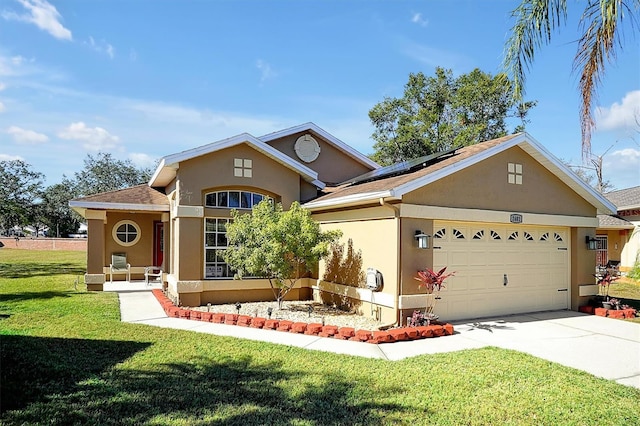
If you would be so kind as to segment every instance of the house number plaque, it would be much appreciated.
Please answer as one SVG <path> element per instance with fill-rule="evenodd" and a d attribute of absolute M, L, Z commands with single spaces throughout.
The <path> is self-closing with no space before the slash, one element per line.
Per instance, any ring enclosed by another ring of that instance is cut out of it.
<path fill-rule="evenodd" d="M 510 222 L 513 223 L 522 223 L 523 218 L 521 214 L 511 214 L 510 217 Z"/>

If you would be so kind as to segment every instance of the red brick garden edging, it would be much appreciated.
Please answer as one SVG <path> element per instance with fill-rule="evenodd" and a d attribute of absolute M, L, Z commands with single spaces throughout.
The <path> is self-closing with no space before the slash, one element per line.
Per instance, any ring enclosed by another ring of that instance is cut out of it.
<path fill-rule="evenodd" d="M 619 310 L 609 309 L 591 306 L 579 306 L 579 312 L 595 315 L 599 316 L 612 318 L 617 319 L 626 319 L 635 318 L 635 309 L 627 309 Z"/>
<path fill-rule="evenodd" d="M 153 289 L 152 292 L 159 302 L 169 317 L 179 318 L 246 327 L 274 330 L 293 333 L 319 336 L 337 339 L 371 343 L 375 344 L 382 343 L 389 343 L 450 335 L 454 332 L 453 325 L 448 323 L 444 324 L 414 327 L 395 328 L 383 331 L 357 330 L 351 327 L 340 327 L 332 325 L 323 325 L 319 323 L 312 323 L 296 322 L 285 320 L 268 319 L 246 315 L 230 314 L 208 312 L 186 309 L 177 306 L 159 289 Z"/>

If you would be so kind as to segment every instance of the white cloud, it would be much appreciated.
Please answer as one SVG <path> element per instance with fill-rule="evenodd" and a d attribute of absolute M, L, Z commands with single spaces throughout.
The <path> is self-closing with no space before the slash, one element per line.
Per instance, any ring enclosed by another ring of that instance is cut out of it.
<path fill-rule="evenodd" d="M 0 152 L 0 161 L 10 161 L 19 160 L 24 161 L 24 158 L 20 156 L 9 155 L 7 154 L 1 154 Z"/>
<path fill-rule="evenodd" d="M 136 166 L 145 168 L 148 167 L 153 166 L 157 163 L 158 159 L 147 154 L 141 153 L 130 153 L 128 157 Z"/>
<path fill-rule="evenodd" d="M 255 135 L 275 129 L 281 124 L 268 119 L 244 116 L 230 112 L 222 112 L 185 107 L 177 104 L 129 100 L 123 103 L 120 107 L 124 109 L 141 113 L 148 119 L 155 123 L 160 123 L 164 126 L 188 125 L 191 129 L 201 132 L 206 129 L 214 129 L 215 133 L 206 130 L 213 137 L 217 135 L 225 137 L 235 133 L 249 132 Z"/>
<path fill-rule="evenodd" d="M 640 90 L 636 90 L 627 93 L 623 98 L 621 103 L 614 102 L 610 107 L 600 107 L 596 109 L 597 128 L 600 130 L 627 129 L 637 127 L 638 123 L 636 120 L 640 121 Z"/>
<path fill-rule="evenodd" d="M 20 56 L 9 57 L 5 56 L 0 56 L 0 76 L 14 76 L 22 74 L 19 69 L 21 65 L 24 60 L 24 58 Z"/>
<path fill-rule="evenodd" d="M 103 40 L 96 42 L 94 38 L 91 35 L 88 42 L 84 42 L 84 44 L 89 46 L 95 51 L 99 53 L 104 53 L 108 55 L 112 60 L 115 55 L 115 51 L 114 47 L 110 44 Z"/>
<path fill-rule="evenodd" d="M 276 71 L 272 68 L 270 64 L 265 61 L 261 59 L 258 59 L 256 63 L 256 67 L 261 71 L 261 76 L 260 81 L 263 82 L 267 80 L 275 78 L 278 75 Z"/>
<path fill-rule="evenodd" d="M 439 66 L 448 69 L 452 69 L 454 70 L 465 67 L 469 61 L 467 58 L 461 55 L 443 50 L 420 44 L 410 40 L 399 38 L 400 50 L 402 54 L 419 62 L 430 67 L 434 67 Z"/>
<path fill-rule="evenodd" d="M 412 15 L 411 22 L 419 25 L 423 27 L 426 27 L 428 24 L 429 23 L 427 19 L 423 18 L 422 14 L 420 13 L 415 13 Z"/>
<path fill-rule="evenodd" d="M 10 126 L 5 132 L 12 136 L 15 141 L 19 143 L 30 144 L 37 144 L 46 142 L 50 139 L 44 134 L 35 132 L 35 131 L 23 129 L 19 127 L 15 126 Z"/>
<path fill-rule="evenodd" d="M 610 153 L 604 157 L 603 172 L 605 178 L 612 181 L 616 185 L 617 189 L 623 189 L 640 185 L 640 149 L 632 148 L 624 148 Z"/>
<path fill-rule="evenodd" d="M 47 32 L 55 38 L 66 40 L 72 40 L 72 35 L 71 31 L 64 27 L 60 22 L 61 16 L 55 7 L 45 0 L 17 0 L 29 13 L 20 14 L 10 11 L 2 11 L 1 15 L 6 20 L 15 20 L 34 24 L 39 28 Z"/>
<path fill-rule="evenodd" d="M 98 127 L 91 128 L 86 126 L 84 122 L 75 122 L 77 123 L 72 123 L 65 129 L 57 134 L 62 139 L 82 141 L 80 142 L 84 142 L 83 147 L 88 150 L 93 151 L 109 150 L 118 146 L 120 140 L 118 136 L 112 135 L 106 130 L 104 128 Z"/>

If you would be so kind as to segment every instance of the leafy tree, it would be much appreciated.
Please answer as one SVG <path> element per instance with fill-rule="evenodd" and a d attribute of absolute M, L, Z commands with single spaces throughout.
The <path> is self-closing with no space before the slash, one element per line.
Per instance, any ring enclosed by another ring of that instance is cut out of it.
<path fill-rule="evenodd" d="M 80 217 L 70 209 L 68 204 L 70 200 L 77 196 L 73 182 L 64 176 L 62 183 L 52 185 L 46 188 L 42 196 L 42 205 L 44 221 L 49 228 L 49 236 L 64 237 L 77 231 L 80 221 Z"/>
<path fill-rule="evenodd" d="M 581 179 L 586 183 L 597 191 L 602 194 L 609 192 L 615 189 L 614 185 L 608 180 L 603 180 L 601 172 L 599 174 L 599 170 L 594 167 L 582 166 L 573 165 L 565 162 L 566 165 Z"/>
<path fill-rule="evenodd" d="M 74 173 L 74 184 L 77 194 L 86 196 L 97 193 L 122 189 L 148 182 L 153 171 L 149 169 L 139 169 L 129 160 L 117 160 L 109 153 L 101 153 L 94 157 L 89 153 L 84 161 L 84 170 Z"/>
<path fill-rule="evenodd" d="M 585 4 L 579 23 L 580 34 L 577 44 L 577 50 L 572 68 L 580 73 L 579 86 L 581 97 L 580 118 L 581 123 L 583 156 L 587 158 L 591 151 L 591 135 L 595 125 L 592 114 L 592 104 L 596 99 L 597 90 L 604 75 L 606 62 L 615 62 L 617 49 L 622 49 L 624 23 L 629 22 L 632 28 L 635 24 L 633 12 L 640 10 L 640 0 L 588 0 Z M 549 44 L 553 33 L 567 22 L 568 4 L 566 0 L 522 0 L 521 4 L 511 13 L 516 20 L 510 37 L 506 42 L 503 66 L 514 82 L 514 95 L 517 100 L 521 100 L 524 93 L 526 72 L 534 61 L 534 57 L 542 45 Z"/>
<path fill-rule="evenodd" d="M 0 227 L 6 229 L 16 226 L 23 226 L 29 224 L 30 218 L 30 211 L 32 207 L 39 199 L 41 195 L 44 175 L 38 172 L 32 170 L 30 165 L 20 160 L 13 160 L 9 161 L 0 161 L 0 193 Z"/>
<path fill-rule="evenodd" d="M 318 223 L 312 219 L 309 212 L 301 207 L 298 202 L 294 202 L 289 210 L 284 212 L 281 204 L 274 205 L 271 200 L 265 200 L 253 208 L 252 213 L 242 213 L 236 210 L 231 211 L 233 221 L 227 225 L 227 236 L 229 248 L 219 253 L 230 267 L 237 271 L 237 277 L 241 279 L 245 276 L 264 278 L 268 279 L 280 309 L 284 299 L 299 279 L 304 278 L 320 260 L 328 255 L 329 245 L 342 235 L 340 231 L 321 231 Z"/>
<path fill-rule="evenodd" d="M 382 164 L 387 165 L 456 147 L 460 147 L 503 136 L 507 133 L 506 119 L 511 116 L 520 118 L 522 125 L 517 127 L 515 131 L 523 130 L 528 110 L 535 105 L 535 101 L 519 104 L 513 100 L 511 82 L 503 73 L 493 76 L 478 69 L 454 79 L 452 70 L 436 67 L 435 76 L 427 76 L 422 73 L 410 74 L 402 98 L 387 97 L 369 111 L 369 117 L 376 130 L 372 136 L 375 141 L 373 159 Z"/>

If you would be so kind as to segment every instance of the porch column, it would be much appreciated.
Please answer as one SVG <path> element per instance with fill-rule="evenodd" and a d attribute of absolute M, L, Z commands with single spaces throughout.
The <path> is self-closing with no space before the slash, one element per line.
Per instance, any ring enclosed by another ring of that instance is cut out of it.
<path fill-rule="evenodd" d="M 104 282 L 106 281 L 106 276 L 104 272 L 105 260 L 105 235 L 106 211 L 94 210 L 87 210 L 85 217 L 87 220 L 88 231 L 87 254 L 87 272 L 85 275 L 85 282 L 89 291 L 102 291 Z"/>

